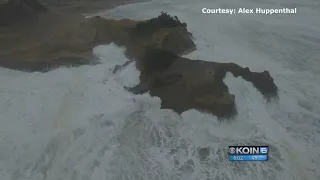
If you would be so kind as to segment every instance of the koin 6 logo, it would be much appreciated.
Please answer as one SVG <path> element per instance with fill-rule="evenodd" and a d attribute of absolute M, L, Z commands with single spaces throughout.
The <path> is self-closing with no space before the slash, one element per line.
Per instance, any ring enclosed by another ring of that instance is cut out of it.
<path fill-rule="evenodd" d="M 268 147 L 260 147 L 260 154 L 268 154 Z"/>
<path fill-rule="evenodd" d="M 255 154 L 253 155 L 264 154 L 268 154 L 268 146 L 229 146 L 229 154 L 235 154 L 246 155 L 250 155 Z"/>

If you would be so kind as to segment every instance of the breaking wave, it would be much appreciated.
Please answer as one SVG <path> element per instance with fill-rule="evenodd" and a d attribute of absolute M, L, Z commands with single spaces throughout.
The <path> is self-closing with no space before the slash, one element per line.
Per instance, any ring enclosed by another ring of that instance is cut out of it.
<path fill-rule="evenodd" d="M 127 17 L 135 19 L 147 19 L 157 16 L 161 11 L 165 11 L 188 23 L 188 28 L 195 36 L 198 50 L 186 57 L 221 62 L 233 62 L 256 71 L 269 70 L 279 88 L 279 100 L 268 104 L 252 85 L 241 78 L 235 78 L 229 73 L 224 80 L 236 97 L 238 115 L 232 122 L 219 122 L 216 117 L 193 110 L 186 111 L 180 116 L 170 110 L 160 110 L 160 99 L 151 97 L 147 94 L 136 96 L 124 90 L 122 86 L 131 86 L 137 84 L 139 73 L 132 64 L 115 74 L 112 73 L 114 67 L 125 62 L 124 50 L 112 44 L 95 48 L 94 53 L 101 57 L 102 64 L 75 68 L 60 68 L 47 73 L 26 73 L 0 68 L 0 176 L 5 180 L 58 180 L 62 179 L 79 180 L 117 180 L 121 179 L 176 180 L 201 180 L 205 179 L 242 180 L 270 179 L 275 180 L 313 180 L 320 179 L 320 174 L 315 170 L 320 168 L 320 110 L 320 85 L 319 42 L 320 25 L 315 23 L 314 8 L 311 1 L 305 4 L 297 4 L 301 14 L 281 16 L 244 16 L 205 15 L 200 12 L 202 7 L 238 7 L 242 5 L 239 1 L 200 1 L 196 3 L 191 1 L 155 1 L 126 5 L 99 14 L 118 18 Z M 270 157 L 268 162 L 230 162 L 227 157 L 227 149 L 229 145 L 270 145 Z M 279 6 L 275 3 L 263 4 L 261 1 L 244 1 L 248 6 Z M 282 5 L 288 5 L 284 0 Z"/>

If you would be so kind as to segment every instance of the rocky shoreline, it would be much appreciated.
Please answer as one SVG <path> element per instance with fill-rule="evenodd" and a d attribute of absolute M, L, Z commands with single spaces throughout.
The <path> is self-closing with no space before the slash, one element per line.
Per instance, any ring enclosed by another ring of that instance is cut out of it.
<path fill-rule="evenodd" d="M 277 97 L 277 88 L 272 77 L 268 71 L 260 72 L 251 72 L 248 68 L 244 68 L 232 63 L 225 63 L 209 62 L 202 60 L 191 60 L 180 56 L 193 51 L 197 48 L 193 41 L 193 37 L 187 28 L 187 24 L 182 22 L 176 17 L 163 13 L 157 17 L 144 21 L 136 21 L 128 19 L 115 20 L 102 18 L 98 16 L 87 18 L 77 13 L 64 13 L 50 10 L 41 5 L 29 2 L 35 0 L 18 0 L 21 4 L 4 4 L 0 9 L 6 7 L 21 9 L 27 14 L 28 18 L 15 19 L 1 24 L 0 35 L 0 66 L 23 71 L 40 71 L 45 72 L 61 66 L 78 66 L 88 64 L 95 64 L 99 61 L 92 55 L 92 48 L 98 45 L 113 43 L 126 49 L 125 54 L 130 61 L 122 66 L 115 67 L 114 73 L 123 68 L 131 62 L 135 62 L 137 68 L 140 72 L 140 83 L 134 87 L 124 87 L 129 91 L 135 94 L 139 94 L 149 92 L 151 96 L 161 97 L 163 109 L 172 109 L 179 114 L 189 109 L 194 109 L 213 114 L 221 118 L 232 117 L 236 115 L 235 100 L 234 95 L 229 93 L 228 87 L 224 84 L 223 79 L 228 71 L 236 77 L 240 76 L 245 80 L 252 83 L 255 88 L 268 100 Z"/>
<path fill-rule="evenodd" d="M 227 85 L 223 81 L 228 71 L 235 77 L 241 77 L 252 84 L 263 96 L 268 101 L 277 98 L 277 87 L 268 71 L 260 72 L 251 72 L 248 68 L 244 68 L 234 63 L 223 63 L 211 62 L 200 60 L 193 60 L 178 56 L 171 51 L 160 49 L 149 49 L 143 60 L 143 68 L 141 68 L 140 83 L 134 87 L 126 87 L 127 90 L 135 94 L 141 94 L 149 92 L 151 96 L 158 96 L 162 101 L 161 107 L 165 109 L 173 109 L 176 113 L 181 113 L 190 109 L 195 109 L 215 115 L 219 118 L 233 118 L 237 113 L 235 105 L 235 96 L 229 92 Z"/>

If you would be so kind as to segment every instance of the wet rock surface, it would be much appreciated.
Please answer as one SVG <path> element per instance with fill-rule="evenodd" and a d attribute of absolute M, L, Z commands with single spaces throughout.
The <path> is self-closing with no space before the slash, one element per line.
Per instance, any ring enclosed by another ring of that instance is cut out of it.
<path fill-rule="evenodd" d="M 141 61 L 141 69 L 140 82 L 137 86 L 128 88 L 126 87 L 129 91 L 135 94 L 140 94 L 149 92 L 151 96 L 156 96 L 161 98 L 162 102 L 161 106 L 165 109 L 172 109 L 178 113 L 181 113 L 190 109 L 194 109 L 213 114 L 221 118 L 227 118 L 235 116 L 237 113 L 235 106 L 235 96 L 229 93 L 228 87 L 226 85 L 223 80 L 227 72 L 231 73 L 236 77 L 240 76 L 245 80 L 252 83 L 255 88 L 267 99 L 277 96 L 277 88 L 274 83 L 273 79 L 267 71 L 259 73 L 260 72 L 251 72 L 248 68 L 244 68 L 232 63 L 219 63 L 200 60 L 193 60 L 180 57 L 169 51 L 161 49 L 150 49 Z"/>

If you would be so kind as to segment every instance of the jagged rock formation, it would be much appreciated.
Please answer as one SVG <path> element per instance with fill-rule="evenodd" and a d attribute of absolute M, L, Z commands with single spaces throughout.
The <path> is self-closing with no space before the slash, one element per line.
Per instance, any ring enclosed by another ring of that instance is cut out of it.
<path fill-rule="evenodd" d="M 147 47 L 158 48 L 169 50 L 179 55 L 185 54 L 196 49 L 193 39 L 192 34 L 186 29 L 187 25 L 179 21 L 177 17 L 173 17 L 163 12 L 157 17 L 149 20 L 137 22 L 129 19 L 115 20 L 109 19 L 105 19 L 98 16 L 89 19 L 88 23 L 90 27 L 94 27 L 96 30 L 96 37 L 94 41 L 99 42 L 113 42 L 119 46 L 126 46 L 126 54 L 129 59 L 141 59 L 145 55 L 145 51 Z"/>
<path fill-rule="evenodd" d="M 186 30 L 186 25 L 175 19 L 167 14 L 163 13 L 158 17 L 145 21 L 135 21 L 128 19 L 117 20 L 94 17 L 86 19 L 80 15 L 52 13 L 45 13 L 37 16 L 36 20 L 29 23 L 24 22 L 24 27 L 16 30 L 16 34 L 12 34 L 12 28 L 9 28 L 6 32 L 6 28 L 1 29 L 0 33 L 10 35 L 6 36 L 0 36 L 0 41 L 8 43 L 0 44 L 0 66 L 19 70 L 40 71 L 46 71 L 59 66 L 76 66 L 93 63 L 92 48 L 100 44 L 114 43 L 125 48 L 127 57 L 133 60 L 142 58 L 146 47 L 162 48 L 173 51 L 179 55 L 194 50 L 195 46 L 191 34 Z"/>
<path fill-rule="evenodd" d="M 141 70 L 140 82 L 137 86 L 128 88 L 126 87 L 129 91 L 135 94 L 141 94 L 149 91 L 150 95 L 160 97 L 162 101 L 162 108 L 167 109 L 172 109 L 177 112 L 180 113 L 190 109 L 195 109 L 213 114 L 219 117 L 231 117 L 236 114 L 235 103 L 235 96 L 229 93 L 228 88 L 224 83 L 223 80 L 227 72 L 231 73 L 236 77 L 240 76 L 244 79 L 252 83 L 255 88 L 261 92 L 266 99 L 269 99 L 277 96 L 277 88 L 274 83 L 273 79 L 267 71 L 260 73 L 250 71 L 249 68 L 243 68 L 233 63 L 222 63 L 210 62 L 199 60 L 192 60 L 180 57 L 169 51 L 161 49 L 149 49 L 146 55 L 141 61 L 140 72 Z"/>

